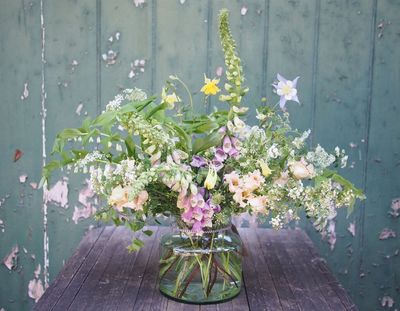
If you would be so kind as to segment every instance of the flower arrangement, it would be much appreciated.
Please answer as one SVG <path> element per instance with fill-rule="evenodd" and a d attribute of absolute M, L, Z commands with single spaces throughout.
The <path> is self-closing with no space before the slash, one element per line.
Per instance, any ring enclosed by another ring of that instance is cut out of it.
<path fill-rule="evenodd" d="M 126 225 L 135 231 L 143 229 L 149 217 L 160 215 L 173 215 L 180 221 L 181 225 L 195 236 L 200 236 L 207 230 L 228 223 L 231 216 L 243 213 L 257 214 L 261 219 L 267 219 L 274 228 L 278 229 L 299 218 L 300 210 L 314 220 L 315 227 L 320 230 L 324 229 L 329 218 L 341 207 L 352 208 L 356 200 L 364 198 L 362 192 L 329 167 L 345 167 L 347 159 L 344 151 L 337 147 L 331 155 L 320 146 L 310 149 L 307 142 L 310 131 L 301 133 L 291 128 L 286 107 L 288 101 L 299 102 L 297 91 L 298 77 L 291 81 L 278 74 L 273 87 L 280 98 L 278 107 L 262 106 L 257 109 L 258 126 L 250 126 L 244 122 L 247 110 L 245 96 L 250 89 L 244 86 L 245 80 L 240 59 L 229 28 L 227 10 L 222 10 L 220 14 L 220 38 L 225 58 L 226 72 L 226 81 L 205 77 L 201 92 L 206 100 L 213 95 L 225 104 L 206 115 L 193 115 L 194 98 L 182 80 L 176 76 L 170 76 L 159 97 L 149 97 L 140 89 L 125 89 L 111 101 L 96 119 L 87 118 L 80 128 L 65 129 L 57 135 L 52 153 L 60 156 L 44 166 L 42 184 L 46 182 L 54 170 L 65 167 L 68 171 L 90 173 L 90 186 L 107 204 L 97 213 L 96 217 L 107 222 L 111 220 L 117 225 Z M 128 249 L 137 250 L 144 244 L 136 238 Z M 185 90 L 186 94 L 180 94 L 178 90 Z"/>

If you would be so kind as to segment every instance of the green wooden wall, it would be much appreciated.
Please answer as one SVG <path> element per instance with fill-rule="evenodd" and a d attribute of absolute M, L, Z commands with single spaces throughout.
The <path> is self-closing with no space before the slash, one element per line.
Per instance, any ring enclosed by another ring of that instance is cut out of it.
<path fill-rule="evenodd" d="M 342 173 L 366 191 L 367 199 L 348 220 L 344 210 L 331 222 L 329 232 L 323 241 L 306 220 L 300 224 L 307 230 L 334 272 L 361 310 L 393 310 L 400 308 L 400 217 L 400 154 L 400 2 L 396 0 L 129 0 L 19 0 L 2 0 L 0 11 L 0 238 L 0 258 L 4 258 L 0 268 L 0 310 L 29 310 L 43 285 L 54 278 L 87 229 L 96 224 L 85 218 L 92 212 L 95 204 L 81 177 L 60 175 L 54 181 L 61 180 L 47 195 L 36 188 L 43 163 L 47 161 L 55 134 L 64 127 L 77 126 L 86 115 L 95 116 L 121 88 L 137 86 L 151 93 L 160 91 L 163 81 L 172 73 L 182 77 L 196 94 L 202 83 L 204 72 L 212 77 L 223 63 L 217 34 L 217 15 L 220 8 L 226 7 L 231 10 L 232 24 L 251 90 L 246 103 L 253 108 L 259 105 L 263 97 L 273 104 L 276 100 L 270 86 L 277 71 L 290 79 L 300 74 L 299 93 L 303 105 L 290 107 L 291 118 L 298 129 L 313 129 L 312 141 L 330 148 L 340 145 L 349 151 L 351 168 Z M 196 111 L 207 112 L 214 103 L 205 106 L 199 102 Z"/>

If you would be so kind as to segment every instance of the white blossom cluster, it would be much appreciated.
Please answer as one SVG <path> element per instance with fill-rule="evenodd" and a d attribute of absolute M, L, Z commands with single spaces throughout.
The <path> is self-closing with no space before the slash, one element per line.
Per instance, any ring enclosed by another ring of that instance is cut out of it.
<path fill-rule="evenodd" d="M 143 101 L 147 99 L 147 94 L 141 89 L 135 87 L 134 89 L 126 89 L 122 92 L 125 94 L 125 98 L 129 100 L 134 102 L 139 101 Z"/>
<path fill-rule="evenodd" d="M 336 159 L 335 156 L 328 153 L 324 150 L 324 148 L 319 145 L 317 145 L 317 146 L 313 152 L 308 152 L 306 156 L 306 160 L 310 163 L 312 163 L 315 167 L 319 169 L 323 169 L 330 166 L 331 164 L 335 162 Z"/>
<path fill-rule="evenodd" d="M 88 167 L 92 164 L 96 162 L 105 160 L 105 158 L 103 154 L 97 150 L 93 150 L 95 151 L 89 153 L 82 159 L 78 160 L 75 164 L 74 173 L 76 173 L 81 170 L 83 170 L 84 173 L 87 173 L 88 169 Z"/>
<path fill-rule="evenodd" d="M 300 137 L 298 137 L 294 138 L 293 143 L 292 141 L 293 145 L 298 149 L 301 149 L 304 145 L 304 143 L 311 133 L 311 130 L 306 130 L 308 131 L 304 131 Z"/>

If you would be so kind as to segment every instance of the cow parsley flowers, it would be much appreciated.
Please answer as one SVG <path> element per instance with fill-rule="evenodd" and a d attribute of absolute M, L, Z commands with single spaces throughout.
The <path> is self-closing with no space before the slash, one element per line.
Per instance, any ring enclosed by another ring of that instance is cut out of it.
<path fill-rule="evenodd" d="M 220 36 L 225 58 L 226 70 L 226 80 L 205 78 L 204 85 L 198 88 L 203 93 L 192 97 L 192 93 L 181 94 L 174 83 L 182 81 L 173 75 L 161 90 L 159 99 L 147 96 L 145 92 L 137 88 L 124 90 L 108 103 L 104 112 L 93 119 L 87 118 L 79 129 L 66 129 L 57 135 L 52 153 L 60 155 L 44 168 L 44 183 L 48 179 L 52 171 L 63 166 L 73 167 L 75 171 L 90 174 L 91 187 L 103 201 L 103 206 L 96 218 L 106 221 L 112 220 L 117 225 L 125 224 L 135 231 L 142 229 L 149 218 L 164 215 L 174 216 L 183 228 L 194 235 L 200 235 L 215 227 L 226 225 L 233 214 L 249 213 L 257 215 L 278 229 L 299 218 L 300 212 L 305 212 L 319 230 L 324 230 L 330 217 L 341 207 L 352 207 L 357 199 L 363 199 L 362 192 L 333 170 L 334 167 L 345 167 L 347 160 L 345 152 L 338 147 L 331 154 L 319 145 L 314 148 L 307 148 L 310 130 L 301 133 L 291 128 L 288 113 L 284 111 L 287 100 L 299 103 L 297 87 L 299 77 L 289 80 L 278 74 L 277 81 L 273 86 L 279 98 L 280 111 L 274 107 L 264 106 L 257 109 L 258 125 L 245 123 L 248 107 L 240 106 L 249 89 L 243 85 L 245 80 L 240 59 L 229 28 L 227 10 L 220 13 Z M 207 115 L 193 115 L 192 102 L 199 107 L 206 98 L 221 93 L 218 99 L 229 104 L 228 111 L 219 106 L 215 111 Z M 134 241 L 137 248 L 142 242 Z M 219 88 L 219 82 L 223 85 L 224 91 Z"/>

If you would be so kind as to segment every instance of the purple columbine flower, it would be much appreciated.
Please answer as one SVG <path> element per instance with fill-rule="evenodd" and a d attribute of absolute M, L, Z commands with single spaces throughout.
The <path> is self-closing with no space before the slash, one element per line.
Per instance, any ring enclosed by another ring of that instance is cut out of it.
<path fill-rule="evenodd" d="M 207 165 L 207 163 L 206 159 L 200 156 L 196 155 L 195 154 L 192 158 L 191 166 L 201 168 L 199 167 L 203 167 Z"/>
<path fill-rule="evenodd" d="M 286 106 L 286 101 L 290 100 L 295 102 L 300 103 L 297 94 L 297 90 L 296 88 L 299 77 L 297 77 L 293 80 L 288 80 L 279 74 L 277 74 L 277 77 L 278 81 L 271 85 L 275 88 L 276 92 L 280 97 L 279 105 L 282 110 L 285 111 L 286 109 L 285 104 Z"/>

